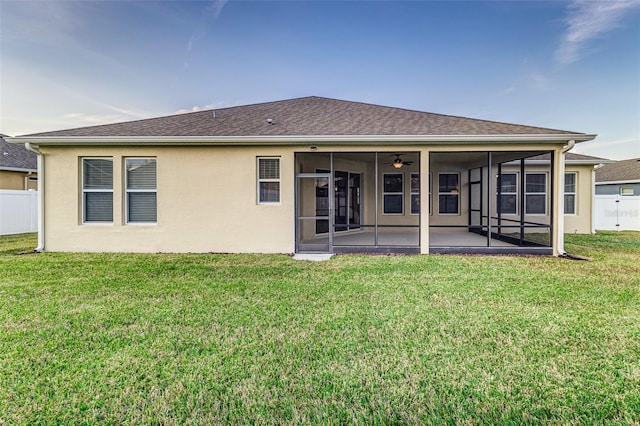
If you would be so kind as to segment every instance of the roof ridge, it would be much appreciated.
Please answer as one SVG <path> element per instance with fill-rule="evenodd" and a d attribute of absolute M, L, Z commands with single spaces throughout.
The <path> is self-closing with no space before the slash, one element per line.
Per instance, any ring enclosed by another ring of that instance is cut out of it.
<path fill-rule="evenodd" d="M 218 136 L 259 135 L 266 136 L 340 134 L 348 135 L 363 134 L 397 135 L 408 134 L 424 135 L 501 134 L 528 134 L 547 135 L 564 134 L 585 135 L 581 133 L 536 126 L 422 111 L 415 109 L 312 95 L 293 98 L 193 111 L 187 111 L 152 117 L 28 134 L 23 137 L 86 136 Z M 264 127 L 264 119 L 274 118 L 281 126 Z"/>

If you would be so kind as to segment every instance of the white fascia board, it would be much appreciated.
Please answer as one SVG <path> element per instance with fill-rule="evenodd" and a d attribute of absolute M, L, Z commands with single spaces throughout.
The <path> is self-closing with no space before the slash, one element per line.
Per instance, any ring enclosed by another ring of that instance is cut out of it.
<path fill-rule="evenodd" d="M 30 173 L 34 173 L 38 171 L 35 169 L 24 168 L 6 167 L 1 167 L 0 165 L 0 170 L 4 171 L 21 172 Z"/>
<path fill-rule="evenodd" d="M 34 145 L 149 145 L 157 146 L 164 145 L 302 145 L 312 144 L 317 145 L 330 145 L 338 143 L 357 145 L 370 145 L 394 143 L 407 145 L 460 143 L 464 144 L 485 143 L 516 143 L 521 144 L 541 142 L 554 143 L 565 143 L 570 140 L 581 142 L 594 139 L 597 135 L 577 134 L 518 134 L 514 135 L 314 135 L 310 136 L 300 135 L 270 136 L 126 136 L 91 137 L 20 136 L 9 138 L 10 143 L 23 143 L 28 142 Z"/>
<path fill-rule="evenodd" d="M 634 180 L 612 181 L 603 181 L 595 182 L 595 185 L 609 185 L 628 184 L 640 184 L 640 179 L 636 179 Z"/>
<path fill-rule="evenodd" d="M 565 160 L 565 164 L 572 165 L 594 165 L 594 166 L 602 164 L 611 164 L 617 162 L 614 160 L 606 160 L 602 159 L 604 160 Z"/>
<path fill-rule="evenodd" d="M 591 165 L 595 166 L 601 164 L 608 164 L 617 162 L 614 160 L 567 160 L 565 157 L 565 165 L 577 165 L 575 166 L 584 165 Z M 525 164 L 532 165 L 546 165 L 550 164 L 550 160 L 529 160 L 525 159 Z M 519 165 L 519 160 L 515 160 L 503 164 L 512 165 Z"/>

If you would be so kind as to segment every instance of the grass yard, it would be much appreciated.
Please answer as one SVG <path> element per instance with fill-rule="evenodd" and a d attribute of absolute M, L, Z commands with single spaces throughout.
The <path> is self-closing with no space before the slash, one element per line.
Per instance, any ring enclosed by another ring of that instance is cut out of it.
<path fill-rule="evenodd" d="M 402 424 L 605 423 L 640 424 L 640 232 L 609 233 L 567 236 L 567 251 L 594 259 L 588 262 L 543 257 L 471 256 L 339 256 L 322 263 L 295 261 L 285 255 L 111 254 L 48 253 L 17 256 L 12 254 L 36 246 L 35 235 L 0 237 L 0 424 L 224 424 Z"/>

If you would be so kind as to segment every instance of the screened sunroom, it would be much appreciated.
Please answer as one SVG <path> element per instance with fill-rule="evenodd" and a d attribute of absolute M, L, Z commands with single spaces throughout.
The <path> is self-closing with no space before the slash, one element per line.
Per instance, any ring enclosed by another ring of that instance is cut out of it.
<path fill-rule="evenodd" d="M 553 195 L 553 161 L 545 165 L 530 166 L 525 159 L 547 152 L 536 151 L 524 152 L 501 151 L 485 152 L 378 151 L 374 152 L 298 152 L 295 157 L 295 190 L 296 252 L 346 253 L 352 252 L 371 253 L 552 253 Z M 428 162 L 428 167 L 421 167 L 421 158 Z M 421 176 L 421 170 L 428 170 L 428 176 Z M 428 250 L 420 249 L 427 242 Z"/>

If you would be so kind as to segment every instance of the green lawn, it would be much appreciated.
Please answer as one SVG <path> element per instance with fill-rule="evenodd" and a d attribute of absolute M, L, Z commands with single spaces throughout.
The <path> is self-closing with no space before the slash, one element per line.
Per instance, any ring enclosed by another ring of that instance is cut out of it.
<path fill-rule="evenodd" d="M 369 424 L 640 423 L 640 232 L 611 233 L 592 236 L 567 235 L 567 251 L 594 259 L 588 262 L 545 257 L 475 256 L 339 256 L 322 263 L 295 261 L 285 255 L 116 254 L 78 254 L 56 253 L 13 255 L 36 246 L 35 236 L 0 237 L 0 424 L 206 424 L 221 423 L 244 424 Z"/>

